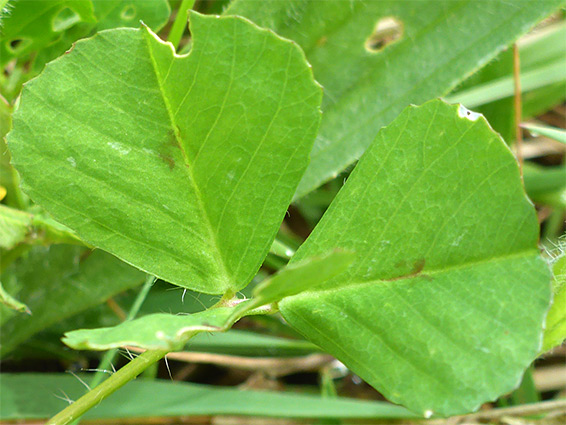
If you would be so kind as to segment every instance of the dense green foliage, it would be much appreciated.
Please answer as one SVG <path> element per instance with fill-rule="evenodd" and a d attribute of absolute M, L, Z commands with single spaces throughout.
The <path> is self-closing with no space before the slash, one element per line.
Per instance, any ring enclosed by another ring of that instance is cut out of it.
<path fill-rule="evenodd" d="M 521 168 L 509 147 L 517 124 L 512 109 L 511 51 L 500 52 L 564 3 L 558 0 L 504 1 L 325 1 L 232 1 L 221 16 L 190 11 L 188 36 L 176 52 L 184 12 L 193 2 L 172 2 L 178 13 L 167 42 L 160 31 L 169 20 L 170 6 L 166 1 L 18 1 L 2 2 L 0 61 L 7 69 L 2 79 L 1 135 L 6 137 L 0 164 L 1 347 L 3 359 L 26 357 L 26 348 L 61 351 L 58 338 L 74 350 L 114 350 L 128 346 L 148 350 L 53 418 L 51 424 L 70 423 L 170 352 L 193 347 L 230 355 L 265 350 L 276 356 L 330 354 L 388 399 L 409 408 L 339 399 L 334 405 L 310 396 L 251 393 L 163 382 L 140 382 L 130 386 L 129 400 L 158 398 L 138 408 L 119 398 L 88 414 L 97 419 L 158 415 L 231 414 L 305 418 L 411 418 L 465 414 L 515 389 L 534 359 L 566 338 L 564 257 L 553 261 L 554 277 L 539 248 L 539 224 L 532 200 L 552 211 L 544 233 L 551 242 L 560 235 L 566 202 L 563 165 L 547 167 L 528 162 Z M 566 28 L 560 16 L 537 40 L 520 46 L 527 62 L 526 117 L 543 111 L 566 99 L 548 91 L 565 86 L 566 77 L 556 70 L 566 61 L 566 49 L 546 48 Z M 64 407 L 64 401 L 39 407 L 23 395 L 31 379 L 46 387 L 68 388 L 74 400 L 82 394 L 77 382 L 61 376 L 5 374 L 1 384 L 0 418 L 44 418 Z M 256 323 L 274 313 L 281 316 L 271 326 L 292 339 L 228 330 L 243 317 Z M 124 296 L 130 312 L 122 322 L 102 303 L 145 281 L 141 292 Z M 307 232 L 294 231 L 285 218 L 291 202 L 309 225 Z M 564 130 L 526 123 L 528 131 L 564 142 Z M 178 400 L 199 394 L 207 403 L 178 407 Z M 99 367 L 110 368 L 114 351 L 107 352 Z M 209 2 L 199 2 L 200 12 L 219 11 Z M 498 54 L 498 60 L 464 81 Z M 477 105 L 488 118 L 464 108 Z M 171 403 L 171 410 L 159 410 L 164 399 Z M 194 300 L 184 306 L 186 293 Z M 154 276 L 162 281 L 152 288 Z"/>

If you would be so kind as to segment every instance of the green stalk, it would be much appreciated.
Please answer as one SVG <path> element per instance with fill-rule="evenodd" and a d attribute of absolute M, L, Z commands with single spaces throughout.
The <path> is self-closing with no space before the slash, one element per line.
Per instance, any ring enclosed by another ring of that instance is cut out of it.
<path fill-rule="evenodd" d="M 155 276 L 148 275 L 145 282 L 142 287 L 129 311 L 125 321 L 129 321 L 134 319 L 138 313 L 150 290 L 156 280 Z M 118 349 L 113 349 L 105 353 L 98 367 L 98 370 L 90 383 L 93 388 L 100 384 L 105 374 L 105 370 L 109 368 L 114 360 L 118 352 Z"/>
<path fill-rule="evenodd" d="M 138 313 L 146 297 L 156 280 L 154 276 L 148 275 L 143 285 L 127 315 L 125 321 L 133 320 Z M 105 353 L 98 367 L 98 370 L 90 383 L 90 387 L 94 388 L 97 392 L 102 385 L 99 386 L 105 374 L 104 370 L 108 369 L 114 360 L 118 352 L 116 348 Z M 73 422 L 75 425 L 79 423 L 79 420 L 83 413 L 90 409 L 89 404 L 83 404 L 83 406 L 78 406 L 77 409 L 87 409 L 80 413 L 80 410 L 71 412 L 70 408 L 85 398 L 91 391 L 69 407 L 69 412 L 65 415 L 69 419 L 60 418 L 65 422 L 53 422 L 55 423 L 68 423 Z M 102 397 L 105 397 L 113 392 L 129 381 L 125 381 L 125 382 L 116 387 Z M 65 409 L 51 420 L 54 421 L 61 415 L 63 415 L 67 409 Z M 146 368 L 152 366 L 149 363 Z M 142 369 L 138 374 L 144 371 Z M 129 364 L 123 368 L 129 366 Z"/>
<path fill-rule="evenodd" d="M 188 17 L 188 10 L 192 8 L 196 0 L 183 0 L 177 12 L 176 18 L 170 31 L 168 37 L 168 41 L 172 43 L 176 51 L 178 46 L 187 25 Z"/>
<path fill-rule="evenodd" d="M 151 365 L 156 363 L 168 353 L 168 350 L 160 349 L 162 350 L 152 350 L 144 352 L 112 375 L 106 380 L 60 412 L 48 421 L 45 425 L 65 425 L 75 420 L 127 383 L 135 378 Z"/>

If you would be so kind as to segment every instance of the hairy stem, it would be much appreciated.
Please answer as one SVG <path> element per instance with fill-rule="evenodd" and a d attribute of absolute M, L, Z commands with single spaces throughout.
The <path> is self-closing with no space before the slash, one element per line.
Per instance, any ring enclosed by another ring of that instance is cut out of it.
<path fill-rule="evenodd" d="M 156 280 L 155 276 L 148 275 L 129 312 L 124 321 L 129 321 L 134 319 L 138 313 L 150 290 Z M 98 367 L 98 370 L 90 383 L 93 388 L 100 384 L 104 377 L 107 369 L 110 368 L 118 352 L 117 348 L 106 352 Z"/>
<path fill-rule="evenodd" d="M 108 378 L 95 388 L 90 391 L 49 420 L 45 425 L 65 425 L 75 420 L 127 383 L 135 378 L 150 366 L 158 361 L 168 353 L 168 350 L 152 350 L 145 352 L 137 357 Z"/>

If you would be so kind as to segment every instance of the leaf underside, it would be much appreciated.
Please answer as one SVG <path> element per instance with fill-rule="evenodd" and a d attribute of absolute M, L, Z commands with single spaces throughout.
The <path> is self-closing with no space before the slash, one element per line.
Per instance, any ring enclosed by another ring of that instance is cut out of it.
<path fill-rule="evenodd" d="M 294 256 L 291 263 L 329 250 L 336 246 L 359 253 L 357 259 L 347 271 L 315 289 L 284 300 L 279 304 L 284 317 L 306 337 L 334 355 L 388 398 L 426 416 L 434 414 L 446 416 L 468 412 L 512 389 L 519 383 L 523 372 L 539 351 L 544 318 L 550 298 L 549 272 L 537 249 L 538 226 L 534 210 L 524 194 L 516 161 L 499 136 L 490 129 L 484 118 L 455 105 L 432 100 L 421 107 L 409 107 L 389 126 L 382 129 L 315 230 Z"/>
<path fill-rule="evenodd" d="M 299 47 L 240 18 L 207 16 L 191 13 L 192 51 L 187 57 L 174 55 L 171 45 L 162 42 L 147 28 L 103 31 L 90 40 L 79 41 L 70 53 L 48 65 L 42 75 L 25 86 L 21 104 L 14 116 L 14 129 L 7 137 L 15 166 L 21 174 L 23 190 L 86 241 L 147 272 L 175 284 L 206 293 L 221 293 L 242 289 L 251 280 L 266 255 L 308 161 L 320 117 L 321 89 L 316 83 Z"/>

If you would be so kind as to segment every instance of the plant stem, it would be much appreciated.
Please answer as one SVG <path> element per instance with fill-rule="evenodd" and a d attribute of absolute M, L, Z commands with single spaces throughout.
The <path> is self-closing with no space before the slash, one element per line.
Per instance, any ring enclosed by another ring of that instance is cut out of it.
<path fill-rule="evenodd" d="M 134 319 L 138 313 L 146 297 L 156 280 L 155 276 L 148 275 L 143 285 L 127 315 L 124 321 L 129 321 Z M 106 372 L 105 372 L 111 365 L 118 352 L 117 348 L 106 352 L 98 366 L 98 370 L 90 383 L 93 388 L 100 384 Z"/>
<path fill-rule="evenodd" d="M 147 351 L 137 357 L 108 378 L 95 388 L 90 391 L 49 420 L 45 425 L 65 425 L 78 418 L 111 394 L 136 377 L 150 366 L 158 361 L 166 355 L 169 351 L 164 349 Z"/>
<path fill-rule="evenodd" d="M 550 401 L 547 401 L 536 403 L 496 409 L 487 410 L 459 417 L 468 420 L 490 419 L 499 418 L 506 416 L 528 416 L 542 414 L 550 412 L 566 412 L 566 400 L 554 400 Z"/>
<path fill-rule="evenodd" d="M 168 41 L 172 43 L 176 50 L 178 46 L 187 25 L 188 15 L 188 10 L 192 8 L 196 0 L 183 0 L 177 12 L 176 18 L 170 31 L 168 37 Z"/>
<path fill-rule="evenodd" d="M 513 46 L 513 65 L 514 87 L 515 131 L 516 129 L 516 153 L 519 164 L 519 166 L 521 177 L 523 177 L 523 166 L 522 143 L 523 142 L 521 125 L 522 119 L 522 102 L 521 93 L 520 70 L 520 59 L 518 46 L 515 42 Z"/>

